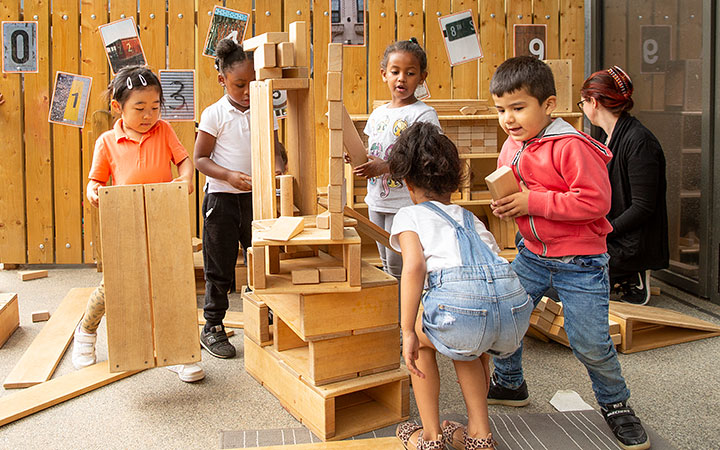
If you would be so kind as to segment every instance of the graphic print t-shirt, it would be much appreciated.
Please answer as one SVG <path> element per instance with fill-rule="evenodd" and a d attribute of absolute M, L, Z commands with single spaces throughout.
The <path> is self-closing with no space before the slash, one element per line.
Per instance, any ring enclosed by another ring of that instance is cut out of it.
<path fill-rule="evenodd" d="M 369 154 L 384 160 L 388 160 L 392 147 L 400 134 L 412 124 L 419 121 L 432 123 L 440 127 L 439 119 L 435 110 L 421 101 L 398 108 L 389 108 L 389 103 L 376 108 L 368 119 L 364 132 L 368 137 Z M 365 201 L 372 210 L 385 213 L 396 213 L 401 207 L 413 205 L 407 188 L 402 180 L 392 180 L 389 174 L 384 174 L 378 177 L 368 179 L 367 190 Z"/>

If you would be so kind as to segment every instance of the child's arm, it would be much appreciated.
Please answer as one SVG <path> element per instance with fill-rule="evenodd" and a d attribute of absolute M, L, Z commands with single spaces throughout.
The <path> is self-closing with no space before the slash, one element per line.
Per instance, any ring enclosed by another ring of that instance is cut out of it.
<path fill-rule="evenodd" d="M 368 160 L 366 163 L 356 166 L 353 171 L 355 175 L 361 176 L 367 178 L 373 178 L 389 172 L 389 165 L 386 161 L 381 158 L 372 155 L 368 155 Z"/>
<path fill-rule="evenodd" d="M 283 144 L 279 141 L 278 132 L 277 130 L 274 131 L 275 143 L 275 175 L 281 175 L 286 173 L 288 160 L 287 153 L 285 148 Z"/>
<path fill-rule="evenodd" d="M 215 146 L 216 138 L 210 134 L 200 130 L 198 133 L 194 149 L 194 158 L 195 164 L 199 171 L 206 175 L 216 179 L 223 180 L 227 182 L 236 189 L 243 191 L 249 191 L 252 189 L 251 180 L 251 176 L 242 172 L 229 170 L 215 163 L 210 157 Z"/>
<path fill-rule="evenodd" d="M 0 94 L 0 105 L 2 105 L 5 101 L 3 96 L 1 92 Z"/>
<path fill-rule="evenodd" d="M 412 373 L 421 378 L 426 376 L 416 367 L 415 362 L 418 358 L 419 339 L 415 331 L 415 326 L 425 278 L 426 272 L 426 264 L 422 246 L 418 234 L 412 231 L 406 231 L 399 234 L 398 238 L 402 253 L 403 263 L 401 282 L 401 325 L 403 337 L 403 357 L 408 368 Z"/>
<path fill-rule="evenodd" d="M 521 191 L 491 202 L 490 206 L 494 215 L 502 219 L 511 219 L 528 214 L 528 206 L 530 190 L 521 181 L 520 185 Z"/>
<path fill-rule="evenodd" d="M 178 171 L 179 176 L 172 181 L 175 182 L 186 182 L 188 185 L 188 194 L 191 194 L 193 191 L 193 185 L 194 165 L 189 157 L 183 160 L 177 165 Z"/>
<path fill-rule="evenodd" d="M 91 179 L 88 183 L 86 195 L 91 204 L 95 207 L 98 207 L 99 203 L 99 198 L 98 191 L 99 187 L 104 186 L 100 182 Z"/>

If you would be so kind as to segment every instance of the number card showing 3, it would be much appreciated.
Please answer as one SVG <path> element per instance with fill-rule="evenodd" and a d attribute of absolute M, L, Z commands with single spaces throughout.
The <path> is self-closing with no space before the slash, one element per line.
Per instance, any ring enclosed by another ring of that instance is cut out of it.
<path fill-rule="evenodd" d="M 37 22 L 33 21 L 22 22 L 2 21 L 2 71 L 5 73 L 34 73 L 38 72 L 37 50 Z"/>
<path fill-rule="evenodd" d="M 162 119 L 169 121 L 195 121 L 195 70 L 159 70 L 159 76 L 165 103 L 162 113 Z"/>

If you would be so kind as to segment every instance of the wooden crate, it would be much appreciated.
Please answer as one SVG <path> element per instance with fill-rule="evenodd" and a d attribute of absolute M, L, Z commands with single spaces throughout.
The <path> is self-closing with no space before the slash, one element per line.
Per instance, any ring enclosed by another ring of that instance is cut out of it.
<path fill-rule="evenodd" d="M 18 307 L 17 294 L 13 293 L 2 293 L 0 296 L 0 347 L 4 344 L 19 326 L 19 311 Z"/>

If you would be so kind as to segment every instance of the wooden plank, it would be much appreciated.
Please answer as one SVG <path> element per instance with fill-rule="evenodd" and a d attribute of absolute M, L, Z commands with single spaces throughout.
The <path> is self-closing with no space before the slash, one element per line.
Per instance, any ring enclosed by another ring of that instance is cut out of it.
<path fill-rule="evenodd" d="M 572 92 L 576 95 L 579 93 L 584 81 L 584 65 L 580 62 L 584 61 L 585 41 L 584 0 L 560 0 L 560 30 L 562 38 L 560 44 L 560 59 L 569 59 L 576 63 L 572 69 Z M 573 110 L 578 110 L 575 104 Z"/>
<path fill-rule="evenodd" d="M 276 44 L 282 42 L 289 42 L 289 34 L 286 32 L 272 31 L 274 32 L 265 32 L 243 41 L 243 49 L 246 51 L 254 51 L 258 49 L 261 45 L 266 44 Z"/>
<path fill-rule="evenodd" d="M 0 73 L 0 91 L 6 100 L 0 109 L 0 121 L 3 125 L 3 131 L 0 135 L 0 179 L 4 181 L 0 185 L 0 260 L 4 263 L 26 263 L 26 251 L 24 190 L 23 179 L 23 147 L 21 101 L 21 74 L 12 74 Z M 8 1 L 0 3 L 0 21 L 5 20 L 16 21 L 21 20 L 19 1 Z M 35 76 L 31 73 L 29 77 Z"/>
<path fill-rule="evenodd" d="M 188 192 L 186 183 L 162 183 L 144 185 L 149 267 L 151 284 L 154 343 L 157 366 L 184 364 L 201 361 L 200 344 L 197 332 L 195 283 L 192 253 L 192 249 L 187 243 L 190 239 L 190 217 L 186 204 Z"/>
<path fill-rule="evenodd" d="M 506 35 L 504 6 L 504 0 L 486 0 L 480 3 L 480 18 L 479 23 L 481 44 L 484 56 L 480 64 L 480 98 L 492 99 L 489 92 L 489 86 L 492 76 L 497 68 L 506 58 L 506 47 L 505 49 Z M 502 42 L 504 45 L 497 45 Z"/>
<path fill-rule="evenodd" d="M 256 230 L 253 234 L 253 246 L 260 246 L 273 245 L 277 246 L 284 245 L 301 245 L 306 246 L 336 244 L 360 244 L 361 240 L 355 229 L 348 227 L 344 228 L 344 233 L 343 238 L 338 241 L 330 239 L 329 232 L 326 230 L 316 228 L 306 228 L 292 239 L 287 241 L 277 240 L 267 238 L 267 234 L 270 230 L 269 229 L 261 230 Z M 298 216 L 296 219 L 302 218 Z"/>
<path fill-rule="evenodd" d="M 316 268 L 309 268 L 305 269 L 299 269 L 291 271 L 291 275 L 292 283 L 295 285 L 318 284 L 320 281 L 319 270 Z"/>
<path fill-rule="evenodd" d="M 113 6 L 111 10 L 110 19 L 112 21 L 118 20 L 122 18 L 127 18 L 132 17 L 135 21 L 136 25 L 138 23 L 137 18 L 137 0 L 116 0 L 113 4 Z"/>
<path fill-rule="evenodd" d="M 293 189 L 294 203 L 302 215 L 315 215 L 317 210 L 317 196 L 316 191 L 318 175 L 316 171 L 316 153 L 314 149 L 322 143 L 320 136 L 324 130 L 315 129 L 313 121 L 307 119 L 316 113 L 313 104 L 312 83 L 311 88 L 307 90 L 287 91 L 287 110 L 288 116 L 286 120 L 286 149 L 288 153 L 288 174 L 292 175 L 294 180 Z M 324 118 L 324 107 L 321 114 Z M 320 95 L 324 97 L 324 92 L 320 92 Z M 322 170 L 318 167 L 318 173 Z"/>
<path fill-rule="evenodd" d="M 271 228 L 263 233 L 263 239 L 277 241 L 289 241 L 299 234 L 304 230 L 304 219 L 301 217 L 282 216 L 276 220 Z"/>
<path fill-rule="evenodd" d="M 36 311 L 31 313 L 31 319 L 33 323 L 40 322 L 44 322 L 49 320 L 51 316 L 50 315 L 49 311 L 45 310 L 40 310 L 42 311 Z"/>
<path fill-rule="evenodd" d="M 27 271 L 19 271 L 19 277 L 21 281 L 27 281 L 36 279 L 45 278 L 49 275 L 47 270 L 29 270 Z"/>
<path fill-rule="evenodd" d="M 379 67 L 379 60 L 368 60 L 367 51 L 367 46 L 345 46 L 343 50 L 343 99 L 345 107 L 354 114 L 365 114 L 368 110 L 368 91 L 367 87 L 368 71 L 377 71 Z M 365 29 L 367 34 L 369 25 L 367 20 L 368 16 L 367 11 L 365 13 Z"/>
<path fill-rule="evenodd" d="M 545 24 L 547 27 L 547 33 L 545 45 L 545 59 L 555 59 L 559 58 L 559 35 L 560 31 L 559 8 L 559 2 L 556 0 L 532 0 L 533 20 L 533 24 Z M 605 35 L 604 38 L 608 39 L 612 37 Z M 611 17 L 615 20 L 614 16 L 604 16 Z"/>
<path fill-rule="evenodd" d="M 448 59 L 441 28 L 438 21 L 438 17 L 447 15 L 451 13 L 451 0 L 425 0 L 425 49 L 427 54 L 428 66 L 428 76 L 426 82 L 432 98 L 437 99 L 448 99 L 452 97 L 452 72 Z M 383 98 L 388 98 L 388 94 Z"/>
<path fill-rule="evenodd" d="M 344 214 L 357 220 L 358 222 L 356 227 L 358 231 L 364 234 L 385 246 L 387 248 L 398 253 L 389 245 L 389 233 L 383 229 L 371 222 L 369 219 L 352 208 L 346 206 L 344 210 Z"/>
<path fill-rule="evenodd" d="M 82 237 L 82 192 L 80 147 L 81 149 L 80 132 L 76 127 L 52 124 L 53 140 L 53 159 L 63 163 L 54 165 L 54 206 L 56 249 L 56 264 L 76 263 L 82 263 L 83 242 Z M 61 71 L 77 74 L 80 67 L 79 17 L 80 15 L 79 2 L 71 0 L 55 0 L 52 5 L 54 18 L 68 17 L 66 20 L 55 20 L 53 24 L 53 42 L 63 42 L 63 45 L 52 45 L 52 72 Z M 96 90 L 90 92 L 90 96 L 99 90 L 96 85 Z"/>
<path fill-rule="evenodd" d="M 275 189 L 275 143 L 273 125 L 272 82 L 256 81 L 251 83 L 251 107 L 256 106 L 251 116 L 253 133 L 258 135 L 253 141 L 252 155 L 253 162 L 252 166 L 254 219 L 267 219 L 274 218 L 277 213 Z"/>
<path fill-rule="evenodd" d="M 0 293 L 0 347 L 5 343 L 19 326 L 19 312 L 17 294 L 13 293 Z"/>
<path fill-rule="evenodd" d="M 452 88 L 451 92 L 452 98 L 472 99 L 479 98 L 480 93 L 479 78 L 479 60 L 475 60 L 458 65 L 452 68 Z M 452 12 L 458 12 L 468 10 L 472 10 L 472 15 L 476 28 L 478 20 L 478 0 L 452 0 L 451 5 Z"/>
<path fill-rule="evenodd" d="M 350 158 L 350 163 L 352 167 L 355 167 L 366 162 L 368 160 L 366 147 L 355 126 L 351 118 L 347 109 L 343 108 L 343 121 L 342 126 L 344 147 Z"/>
<path fill-rule="evenodd" d="M 392 0 L 375 0 L 367 3 L 368 13 L 368 31 L 366 36 L 368 43 L 368 57 L 369 67 L 367 76 L 368 78 L 368 98 L 370 102 L 380 99 L 390 99 L 390 93 L 386 83 L 382 80 L 382 76 L 379 68 L 379 64 L 388 45 L 395 41 L 395 2 Z"/>
<path fill-rule="evenodd" d="M 109 368 L 113 372 L 155 367 L 153 340 L 149 274 L 148 252 L 146 231 L 143 187 L 138 185 L 101 187 L 99 191 L 100 203 L 100 226 L 103 251 L 103 263 L 106 298 L 106 312 Z"/>
<path fill-rule="evenodd" d="M 139 27 L 139 34 L 148 64 L 156 74 L 158 70 L 166 68 L 166 27 L 165 0 L 138 0 L 139 7 L 139 11 L 137 23 Z"/>
<path fill-rule="evenodd" d="M 244 321 L 245 323 L 244 315 L 242 311 L 226 311 L 225 316 L 223 320 L 223 325 L 227 328 L 236 328 L 240 329 L 244 328 Z M 197 312 L 198 318 L 198 325 L 205 325 L 204 312 L 202 308 L 198 308 Z"/>
<path fill-rule="evenodd" d="M 0 398 L 0 426 L 4 425 L 83 394 L 121 379 L 133 375 L 139 371 L 127 371 L 115 373 L 108 372 L 108 362 L 104 361 L 77 371 L 71 372 L 63 376 L 10 395 L 6 395 Z"/>
<path fill-rule="evenodd" d="M 409 40 L 412 36 L 416 38 L 421 46 L 424 47 L 424 41 L 423 37 L 424 33 L 423 21 L 424 13 L 422 0 L 407 0 L 397 3 L 397 40 Z"/>
<path fill-rule="evenodd" d="M 95 288 L 73 288 L 65 297 L 22 356 L 6 378 L 3 384 L 4 389 L 21 388 L 26 388 L 49 380 L 63 356 L 73 336 L 75 330 L 84 313 L 87 302 Z"/>
<path fill-rule="evenodd" d="M 312 159 L 316 161 L 317 169 L 312 175 L 316 180 L 316 186 L 322 186 L 327 184 L 327 169 L 325 165 L 327 161 L 328 137 L 327 117 L 324 115 L 327 110 L 325 97 L 326 89 L 326 79 L 322 76 L 316 76 L 313 81 L 314 89 L 314 112 L 315 122 L 310 131 L 314 138 L 314 151 L 315 155 Z M 314 72 L 316 74 L 324 73 L 327 67 L 327 46 L 330 41 L 330 0 L 312 0 L 313 19 L 312 24 L 313 38 L 312 45 L 315 50 L 312 55 Z M 353 77 L 349 75 L 345 81 L 345 90 L 352 84 Z M 345 91 L 344 96 L 350 98 L 349 94 Z M 288 96 L 288 105 L 290 106 L 290 96 Z M 313 198 L 317 194 L 313 192 Z"/>
<path fill-rule="evenodd" d="M 260 447 L 256 450 L 372 450 L 381 448 L 387 450 L 401 450 L 404 448 L 400 442 L 396 437 L 386 437 L 384 438 L 362 439 L 320 443 L 275 446 Z"/>
<path fill-rule="evenodd" d="M 27 263 L 49 264 L 54 262 L 54 237 L 52 211 L 52 150 L 50 136 L 50 124 L 45 119 L 49 114 L 50 90 L 51 82 L 49 61 L 50 53 L 50 0 L 40 0 L 26 3 L 24 10 L 26 20 L 38 16 L 38 44 L 37 48 L 38 72 L 24 77 L 24 107 L 25 145 L 33 151 L 25 152 L 25 198 L 27 214 Z M 92 58 L 94 49 L 82 47 L 88 58 Z M 98 36 L 98 44 L 102 47 Z"/>
<path fill-rule="evenodd" d="M 506 50 L 506 57 L 509 58 L 515 56 L 515 48 L 514 44 L 515 40 L 515 25 L 530 24 L 532 23 L 532 17 L 533 1 L 521 0 L 508 0 L 506 3 L 506 27 L 507 29 L 505 46 Z"/>

